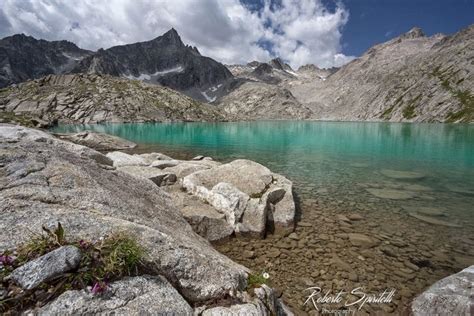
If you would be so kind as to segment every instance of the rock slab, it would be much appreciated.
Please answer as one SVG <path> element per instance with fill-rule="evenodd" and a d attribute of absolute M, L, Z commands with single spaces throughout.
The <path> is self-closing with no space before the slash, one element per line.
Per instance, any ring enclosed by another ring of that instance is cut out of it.
<path fill-rule="evenodd" d="M 138 178 L 116 170 L 105 169 L 94 157 L 106 157 L 92 149 L 60 140 L 40 131 L 7 124 L 0 124 L 0 210 L 2 214 L 0 231 L 30 231 L 40 233 L 42 226 L 53 227 L 60 221 L 70 239 L 97 239 L 120 230 L 134 237 L 147 253 L 146 264 L 155 265 L 188 302 L 197 302 L 220 298 L 233 291 L 246 289 L 247 269 L 219 253 L 205 240 L 196 234 L 173 204 L 169 195 L 149 180 Z M 13 249 L 27 241 L 27 234 L 0 234 L 0 249 Z"/>
<path fill-rule="evenodd" d="M 41 315 L 112 315 L 193 315 L 193 310 L 190 306 L 172 285 L 163 276 L 149 276 L 145 275 L 136 277 L 128 277 L 110 284 L 106 292 L 101 295 L 94 295 L 89 291 L 85 290 L 77 291 L 68 291 L 59 296 L 56 300 L 40 309 L 36 314 Z"/>
<path fill-rule="evenodd" d="M 456 274 L 447 277 L 437 282 L 417 297 L 413 302 L 411 306 L 411 312 L 416 316 L 445 315 L 471 315 L 474 307 L 473 299 L 474 275 L 474 265 L 473 265 Z"/>
<path fill-rule="evenodd" d="M 21 286 L 23 289 L 30 290 L 35 288 L 42 283 L 47 281 L 54 277 L 63 273 L 75 270 L 79 267 L 82 256 L 81 252 L 76 246 L 63 246 L 61 247 L 25 264 L 11 272 L 11 279 Z"/>
<path fill-rule="evenodd" d="M 166 172 L 159 169 L 146 166 L 124 166 L 116 168 L 121 171 L 129 174 L 136 177 L 148 179 L 155 183 L 156 185 L 161 186 L 167 185 L 175 183 L 177 179 L 176 175 L 170 172 Z"/>
<path fill-rule="evenodd" d="M 54 134 L 61 139 L 73 142 L 74 143 L 92 148 L 96 150 L 103 151 L 120 150 L 136 148 L 137 144 L 127 140 L 111 135 L 89 131 L 82 132 L 69 134 Z"/>

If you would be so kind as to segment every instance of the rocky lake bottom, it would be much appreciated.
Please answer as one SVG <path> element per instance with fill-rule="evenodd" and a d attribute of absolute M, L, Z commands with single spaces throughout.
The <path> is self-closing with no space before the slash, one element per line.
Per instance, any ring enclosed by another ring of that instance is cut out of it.
<path fill-rule="evenodd" d="M 396 202 L 382 200 L 369 196 L 365 191 L 365 183 L 357 187 L 347 188 L 345 197 L 336 198 L 330 190 L 315 190 L 317 198 L 306 198 L 311 192 L 301 191 L 301 219 L 296 228 L 295 234 L 285 237 L 268 236 L 265 240 L 233 240 L 227 244 L 218 245 L 217 249 L 236 261 L 256 271 L 264 271 L 269 273 L 272 284 L 283 291 L 283 298 L 293 310 L 303 315 L 315 309 L 310 302 L 304 304 L 311 292 L 305 289 L 316 286 L 335 295 L 340 291 L 350 291 L 358 287 L 363 287 L 363 293 L 379 293 L 386 289 L 396 289 L 395 296 L 392 304 L 366 304 L 358 314 L 372 314 L 376 311 L 383 313 L 401 313 L 412 299 L 424 289 L 438 280 L 474 264 L 474 224 L 467 214 L 459 214 L 456 221 L 463 226 L 455 228 L 426 223 L 413 217 Z M 343 309 L 344 300 L 341 304 L 325 305 L 327 309 Z M 473 206 L 474 198 L 469 198 L 470 202 L 466 201 L 464 207 L 468 208 Z M 409 204 L 413 207 L 418 203 L 423 206 L 424 200 L 420 199 Z M 440 210 L 434 206 L 431 210 Z"/>
<path fill-rule="evenodd" d="M 401 314 L 413 298 L 427 287 L 442 278 L 474 264 L 474 126 L 462 125 L 296 122 L 252 122 L 254 123 L 192 124 L 132 124 L 60 127 L 61 132 L 91 129 L 116 135 L 138 143 L 137 153 L 161 152 L 178 159 L 188 159 L 199 154 L 210 156 L 219 162 L 242 158 L 254 160 L 292 180 L 298 204 L 298 220 L 295 232 L 287 236 L 268 235 L 266 239 L 258 240 L 235 239 L 214 245 L 219 251 L 256 272 L 266 272 L 270 275 L 269 282 L 281 291 L 283 299 L 298 315 L 317 314 L 316 307 L 307 298 L 312 292 L 307 288 L 318 287 L 335 295 L 340 291 L 349 292 L 359 286 L 364 293 L 379 293 L 387 289 L 395 289 L 395 294 L 390 303 L 366 303 L 357 314 Z M 346 308 L 343 301 L 336 303 L 318 303 L 317 308 L 356 310 L 361 304 Z M 358 298 L 345 295 L 353 302 Z"/>

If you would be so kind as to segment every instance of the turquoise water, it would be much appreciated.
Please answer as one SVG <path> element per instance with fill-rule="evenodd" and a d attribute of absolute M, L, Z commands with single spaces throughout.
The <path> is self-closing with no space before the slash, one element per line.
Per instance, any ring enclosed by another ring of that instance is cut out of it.
<path fill-rule="evenodd" d="M 346 122 L 267 121 L 261 122 L 212 123 L 107 124 L 99 125 L 65 125 L 55 128 L 55 132 L 75 132 L 87 129 L 119 136 L 139 144 L 139 152 L 159 151 L 178 158 L 190 158 L 198 154 L 210 156 L 223 162 L 238 158 L 245 158 L 257 161 L 295 181 L 295 190 L 303 197 L 312 197 L 321 189 L 327 190 L 344 199 L 348 190 L 355 190 L 355 186 L 362 187 L 403 188 L 407 182 L 388 178 L 380 172 L 385 169 L 401 171 L 412 171 L 423 174 L 424 178 L 415 182 L 431 189 L 417 194 L 424 204 L 443 204 L 454 211 L 470 212 L 474 193 L 474 125 L 433 124 L 368 123 Z M 426 202 L 436 200 L 441 192 L 444 201 Z M 374 197 L 369 194 L 367 200 Z"/>
<path fill-rule="evenodd" d="M 316 122 L 271 122 L 207 123 L 118 124 L 90 125 L 65 125 L 55 128 L 55 132 L 74 132 L 86 129 L 116 135 L 135 142 L 150 149 L 172 152 L 209 155 L 218 159 L 227 160 L 243 157 L 256 160 L 282 171 L 287 167 L 310 164 L 318 174 L 322 171 L 318 163 L 330 164 L 362 162 L 370 164 L 374 167 L 392 167 L 428 170 L 438 173 L 458 174 L 459 179 L 472 180 L 474 169 L 474 125 L 373 123 Z M 286 170 L 286 173 L 291 174 L 299 170 Z"/>

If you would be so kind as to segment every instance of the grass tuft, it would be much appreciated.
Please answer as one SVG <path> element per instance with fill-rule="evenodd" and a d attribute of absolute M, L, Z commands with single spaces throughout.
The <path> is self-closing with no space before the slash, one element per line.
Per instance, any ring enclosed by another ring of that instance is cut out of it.
<path fill-rule="evenodd" d="M 106 290 L 108 282 L 112 282 L 125 276 L 138 275 L 148 271 L 144 265 L 145 250 L 139 245 L 135 238 L 125 233 L 115 233 L 96 242 L 84 240 L 68 240 L 62 226 L 59 222 L 57 227 L 53 230 L 43 227 L 43 234 L 36 236 L 16 249 L 16 256 L 11 264 L 0 269 L 0 284 L 10 295 L 0 302 L 0 312 L 7 312 L 19 313 L 24 310 L 36 306 L 43 306 L 67 290 L 79 290 L 91 287 L 94 294 L 99 294 Z M 13 270 L 43 255 L 64 245 L 73 245 L 81 249 L 82 257 L 78 270 L 63 274 L 50 281 L 42 284 L 36 289 L 28 291 L 23 291 L 7 277 Z M 7 250 L 0 256 L 10 258 L 14 250 Z"/>
<path fill-rule="evenodd" d="M 268 283 L 268 279 L 264 277 L 264 273 L 259 273 L 261 274 L 250 274 L 248 275 L 247 286 L 247 290 L 254 289 L 252 288 L 257 288 L 263 285 Z"/>
<path fill-rule="evenodd" d="M 415 107 L 412 105 L 407 105 L 403 110 L 403 117 L 406 119 L 411 119 L 416 116 L 415 113 Z"/>
<path fill-rule="evenodd" d="M 120 233 L 112 236 L 104 240 L 100 246 L 104 273 L 104 276 L 117 277 L 121 277 L 125 275 L 130 275 L 137 272 L 136 270 L 139 264 L 141 264 L 144 256 L 144 251 L 142 247 L 138 245 L 135 239 L 123 233 Z"/>

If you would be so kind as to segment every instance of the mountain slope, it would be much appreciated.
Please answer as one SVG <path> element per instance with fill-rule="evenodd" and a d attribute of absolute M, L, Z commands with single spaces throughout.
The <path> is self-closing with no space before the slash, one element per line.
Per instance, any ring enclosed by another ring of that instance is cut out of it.
<path fill-rule="evenodd" d="M 78 61 L 92 53 L 92 52 L 78 48 L 75 44 L 67 41 L 52 41 L 38 40 L 32 37 L 22 34 L 18 34 L 0 39 L 0 88 L 12 84 L 17 83 L 31 79 L 35 79 L 50 74 L 58 74 L 70 71 Z"/>
<path fill-rule="evenodd" d="M 175 121 L 209 121 L 224 120 L 213 106 L 201 103 L 168 88 L 144 83 L 137 81 L 103 75 L 89 74 L 68 75 L 51 75 L 0 90 L 0 117 L 10 118 L 16 121 L 15 116 L 27 116 L 45 124 L 62 123 L 77 123 L 88 124 L 106 122 L 152 122 Z"/>
<path fill-rule="evenodd" d="M 215 107 L 230 120 L 273 120 L 294 119 L 299 120 L 311 118 L 312 111 L 305 106 L 299 103 L 288 90 L 275 85 L 268 84 L 261 82 L 256 82 L 250 81 L 243 84 L 218 101 Z"/>
<path fill-rule="evenodd" d="M 390 41 L 373 47 L 360 57 L 343 67 L 324 81 L 316 80 L 292 87 L 291 91 L 299 101 L 309 106 L 315 113 L 313 118 L 318 119 L 343 120 L 436 122 L 474 122 L 474 25 L 451 36 L 437 35 L 427 38 L 418 27 Z"/>
<path fill-rule="evenodd" d="M 233 77 L 229 70 L 223 65 L 210 58 L 202 56 L 196 48 L 184 45 L 176 30 L 172 29 L 163 35 L 151 41 L 113 47 L 105 50 L 101 49 L 96 53 L 84 59 L 73 69 L 73 73 L 97 73 L 142 80 L 151 83 L 157 83 L 180 91 L 196 99 L 210 102 L 215 100 L 226 88 Z"/>

